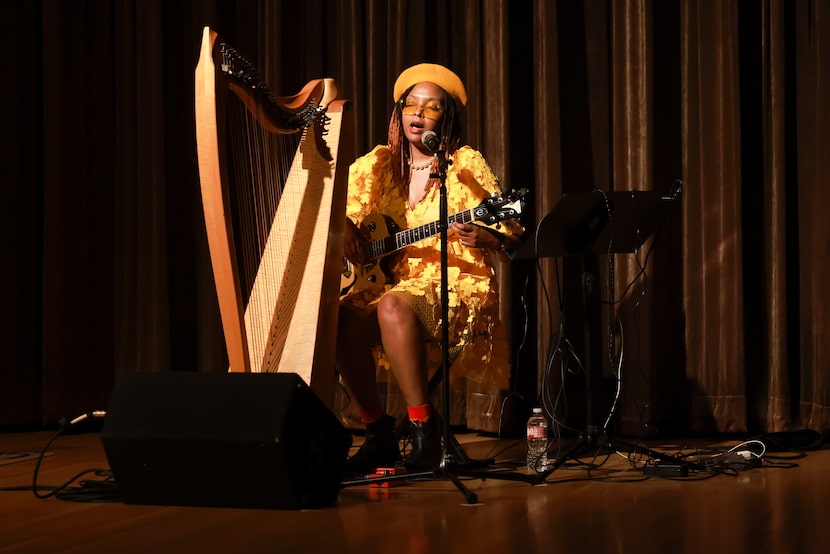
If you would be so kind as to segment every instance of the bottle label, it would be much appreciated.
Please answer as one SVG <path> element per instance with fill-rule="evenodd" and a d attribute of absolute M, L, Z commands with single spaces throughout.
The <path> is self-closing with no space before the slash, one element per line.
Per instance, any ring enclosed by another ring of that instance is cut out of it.
<path fill-rule="evenodd" d="M 546 438 L 547 434 L 547 429 L 541 426 L 527 426 L 527 438 L 533 439 L 537 439 Z"/>

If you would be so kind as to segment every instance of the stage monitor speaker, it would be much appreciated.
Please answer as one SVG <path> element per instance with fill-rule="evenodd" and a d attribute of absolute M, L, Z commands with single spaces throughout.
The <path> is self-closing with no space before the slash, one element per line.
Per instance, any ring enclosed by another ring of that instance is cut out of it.
<path fill-rule="evenodd" d="M 211 373 L 174 371 L 170 372 L 124 372 L 117 376 L 102 432 L 102 441 L 122 502 L 129 504 L 284 509 L 318 508 L 335 503 L 339 493 L 352 440 L 350 434 L 300 377 L 293 373 Z"/>

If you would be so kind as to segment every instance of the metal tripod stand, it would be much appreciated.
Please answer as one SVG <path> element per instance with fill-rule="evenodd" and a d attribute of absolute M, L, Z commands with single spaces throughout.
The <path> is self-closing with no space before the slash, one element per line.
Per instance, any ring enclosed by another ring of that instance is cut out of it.
<path fill-rule="evenodd" d="M 679 202 L 682 185 L 678 182 L 667 196 L 655 191 L 606 192 L 598 190 L 588 193 L 565 194 L 550 213 L 541 220 L 534 234 L 514 257 L 518 259 L 580 255 L 582 259 L 581 293 L 585 318 L 583 327 L 586 418 L 584 428 L 580 434 L 548 467 L 544 473 L 545 477 L 582 452 L 591 451 L 597 452 L 602 448 L 642 453 L 681 465 L 690 465 L 688 461 L 678 460 L 627 441 L 610 439 L 602 426 L 598 425 L 594 419 L 595 390 L 593 380 L 596 376 L 593 361 L 593 338 L 596 327 L 594 320 L 593 308 L 599 305 L 598 290 L 599 279 L 598 254 L 634 253 L 660 227 L 670 208 Z"/>

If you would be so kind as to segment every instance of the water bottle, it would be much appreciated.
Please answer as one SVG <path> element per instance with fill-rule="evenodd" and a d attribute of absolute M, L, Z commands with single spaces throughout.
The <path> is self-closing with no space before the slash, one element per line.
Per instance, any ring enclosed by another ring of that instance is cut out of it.
<path fill-rule="evenodd" d="M 547 469 L 548 423 L 542 412 L 542 407 L 535 407 L 532 414 L 527 423 L 527 466 L 530 471 L 542 472 Z"/>

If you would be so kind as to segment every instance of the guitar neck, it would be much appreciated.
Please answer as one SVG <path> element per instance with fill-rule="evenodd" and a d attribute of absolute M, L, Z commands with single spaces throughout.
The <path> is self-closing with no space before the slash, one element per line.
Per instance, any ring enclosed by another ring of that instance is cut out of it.
<path fill-rule="evenodd" d="M 432 222 L 415 227 L 406 229 L 396 232 L 385 238 L 372 241 L 370 245 L 371 258 L 375 259 L 419 241 L 430 237 L 440 233 L 440 219 Z M 475 220 L 474 210 L 470 209 L 448 216 L 448 225 L 457 222 L 466 224 Z"/>

